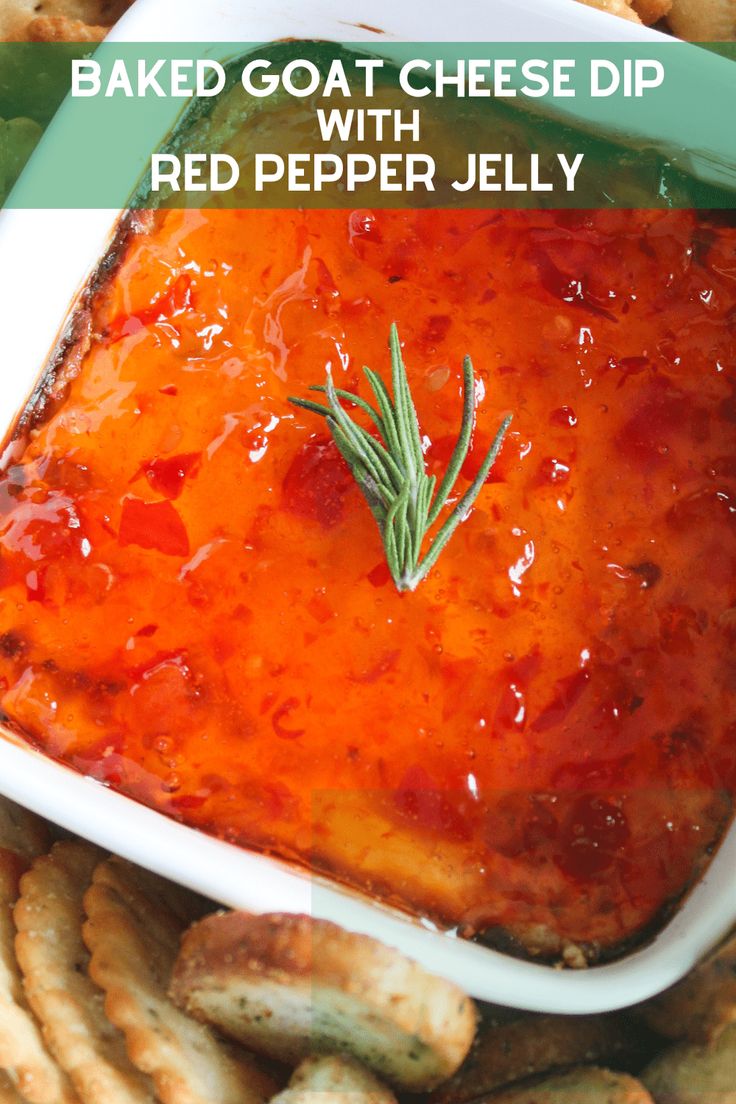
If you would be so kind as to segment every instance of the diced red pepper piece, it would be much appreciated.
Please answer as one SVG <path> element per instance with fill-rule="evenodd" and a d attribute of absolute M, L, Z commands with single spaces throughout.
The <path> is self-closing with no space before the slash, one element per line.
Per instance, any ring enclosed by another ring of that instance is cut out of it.
<path fill-rule="evenodd" d="M 618 322 L 617 316 L 604 307 L 605 297 L 592 291 L 589 273 L 582 271 L 576 274 L 563 272 L 543 247 L 536 247 L 529 252 L 537 268 L 540 282 L 543 288 L 553 297 L 611 322 Z"/>
<path fill-rule="evenodd" d="M 181 518 L 170 501 L 163 501 L 150 503 L 128 495 L 123 501 L 122 512 L 118 537 L 121 544 L 132 544 L 173 556 L 184 557 L 189 554 L 189 542 L 187 533 Z"/>
<path fill-rule="evenodd" d="M 167 292 L 157 298 L 154 302 L 131 315 L 119 316 L 112 321 L 108 329 L 108 341 L 113 343 L 123 337 L 137 332 L 144 327 L 159 322 L 168 320 L 183 313 L 192 306 L 191 274 L 182 272 L 177 278 Z"/>
<path fill-rule="evenodd" d="M 569 461 L 565 461 L 552 457 L 544 457 L 539 464 L 537 483 L 541 485 L 549 484 L 556 485 L 567 483 L 570 476 L 571 466 Z"/>
<path fill-rule="evenodd" d="M 443 315 L 431 315 L 428 320 L 423 334 L 423 338 L 426 343 L 432 346 L 440 345 L 445 339 L 451 327 L 452 321 L 451 317 L 447 314 Z"/>
<path fill-rule="evenodd" d="M 556 695 L 537 717 L 532 726 L 535 732 L 546 731 L 564 721 L 581 696 L 589 681 L 590 675 L 587 670 L 582 669 L 569 676 L 556 681 Z"/>
<path fill-rule="evenodd" d="M 320 594 L 314 594 L 306 604 L 306 609 L 315 620 L 320 624 L 326 624 L 336 616 L 336 612 L 324 595 Z"/>
<path fill-rule="evenodd" d="M 275 710 L 272 716 L 272 726 L 277 736 L 283 739 L 296 739 L 304 735 L 305 729 L 291 729 L 286 727 L 281 723 L 284 718 L 288 717 L 293 710 L 299 707 L 300 703 L 297 698 L 291 697 L 283 702 L 281 706 Z"/>
<path fill-rule="evenodd" d="M 562 849 L 556 857 L 557 865 L 571 877 L 580 880 L 589 879 L 612 866 L 620 855 L 630 836 L 628 822 L 624 811 L 617 805 L 597 795 L 584 795 L 579 798 L 571 810 L 563 830 Z"/>
<path fill-rule="evenodd" d="M 385 585 L 391 581 L 391 573 L 385 560 L 380 562 L 368 572 L 367 577 L 371 585 L 377 588 Z"/>
<path fill-rule="evenodd" d="M 316 437 L 307 442 L 296 454 L 283 481 L 283 499 L 286 509 L 298 516 L 319 522 L 323 527 L 329 529 L 339 523 L 343 515 L 345 497 L 357 487 L 347 464 L 330 438 Z"/>
<path fill-rule="evenodd" d="M 163 458 L 157 457 L 144 464 L 145 475 L 152 488 L 159 493 L 170 499 L 176 499 L 181 492 L 186 479 L 192 472 L 201 458 L 201 453 L 187 453 Z"/>
<path fill-rule="evenodd" d="M 494 719 L 494 731 L 500 728 L 515 728 L 522 732 L 525 728 L 528 718 L 527 692 L 529 684 L 537 674 L 541 665 L 541 656 L 535 651 L 513 663 L 508 670 L 508 681 L 502 692 Z"/>
<path fill-rule="evenodd" d="M 472 829 L 465 814 L 464 803 L 461 795 L 438 789 L 434 781 L 422 766 L 416 765 L 407 769 L 395 794 L 394 803 L 399 813 L 405 818 L 421 827 L 438 833 L 445 837 L 461 841 L 469 839 Z"/>
<path fill-rule="evenodd" d="M 170 808 L 180 812 L 192 811 L 201 808 L 207 800 L 207 797 L 194 794 L 184 794 L 175 796 L 170 798 L 169 803 Z"/>
<path fill-rule="evenodd" d="M 376 682 L 386 675 L 394 671 L 398 662 L 401 653 L 399 649 L 392 649 L 386 651 L 372 666 L 357 672 L 347 672 L 347 677 L 352 681 L 359 684 L 368 685 Z"/>
<path fill-rule="evenodd" d="M 145 625 L 134 634 L 134 636 L 147 638 L 153 636 L 158 630 L 158 625 L 150 623 Z"/>
<path fill-rule="evenodd" d="M 578 420 L 575 412 L 570 406 L 564 405 L 552 411 L 549 417 L 550 424 L 565 427 L 574 428 L 577 424 Z"/>

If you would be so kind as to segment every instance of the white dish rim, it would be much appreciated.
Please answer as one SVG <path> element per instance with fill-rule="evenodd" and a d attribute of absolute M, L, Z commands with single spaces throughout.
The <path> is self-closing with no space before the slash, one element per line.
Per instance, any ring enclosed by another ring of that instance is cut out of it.
<path fill-rule="evenodd" d="M 324 879 L 311 876 L 280 861 L 234 847 L 179 824 L 44 757 L 0 725 L 0 791 L 60 825 L 229 906 L 260 912 L 308 912 L 397 946 L 435 972 L 452 979 L 477 998 L 529 1010 L 583 1014 L 630 1006 L 673 984 L 736 921 L 736 828 L 731 828 L 706 873 L 673 918 L 650 943 L 612 963 L 580 971 L 558 971 L 441 934 Z M 119 214 L 113 211 L 41 211 L 5 210 L 0 217 L 0 343 L 5 361 L 21 368 L 0 382 L 0 407 L 9 426 L 31 388 L 75 296 L 106 247 Z M 177 41 L 270 41 L 284 36 L 359 39 L 379 47 L 380 39 L 362 24 L 366 13 L 396 41 L 408 38 L 418 10 L 411 2 L 342 0 L 339 19 L 318 0 L 302 0 L 297 9 L 287 0 L 275 0 L 267 12 L 252 0 L 224 0 L 207 7 L 198 0 L 177 0 Z M 525 41 L 531 25 L 537 40 L 662 41 L 664 36 L 566 0 L 457 0 L 452 9 L 452 38 L 468 41 Z M 171 22 L 170 0 L 137 0 L 108 41 L 166 41 Z M 447 11 L 421 5 L 423 40 L 447 40 Z M 63 247 L 71 232 L 78 247 L 70 257 Z"/>

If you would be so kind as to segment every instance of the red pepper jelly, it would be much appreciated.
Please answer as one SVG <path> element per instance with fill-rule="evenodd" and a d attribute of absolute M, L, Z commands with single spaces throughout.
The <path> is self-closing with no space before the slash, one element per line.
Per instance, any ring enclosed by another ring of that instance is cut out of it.
<path fill-rule="evenodd" d="M 644 936 L 700 873 L 730 820 L 736 773 L 736 230 L 690 212 L 208 211 L 162 211 L 118 239 L 115 258 L 87 294 L 71 346 L 47 379 L 46 398 L 20 425 L 0 487 L 0 682 L 3 711 L 13 726 L 50 755 L 168 815 L 236 843 L 282 856 L 467 934 L 503 932 L 528 952 L 555 957 L 577 944 L 591 960 Z M 321 419 L 288 403 L 331 372 L 339 386 L 367 395 L 362 366 L 389 373 L 388 333 L 397 321 L 431 471 L 443 473 L 460 426 L 462 357 L 471 353 L 477 374 L 474 439 L 456 493 L 468 488 L 504 413 L 514 412 L 513 427 L 473 509 L 416 592 L 400 594 L 392 583 L 374 519 Z"/>

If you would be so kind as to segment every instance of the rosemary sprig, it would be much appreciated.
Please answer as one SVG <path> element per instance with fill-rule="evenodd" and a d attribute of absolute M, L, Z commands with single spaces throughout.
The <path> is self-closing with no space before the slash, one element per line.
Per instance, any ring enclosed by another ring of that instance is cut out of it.
<path fill-rule="evenodd" d="M 470 447 L 474 412 L 474 374 L 470 356 L 463 361 L 463 410 L 459 435 L 446 471 L 438 487 L 436 477 L 426 475 L 421 432 L 404 365 L 396 324 L 390 331 L 392 397 L 380 376 L 367 367 L 363 370 L 375 397 L 375 407 L 359 396 L 335 387 L 328 369 L 326 385 L 309 388 L 326 394 L 327 405 L 292 396 L 289 402 L 324 417 L 339 450 L 349 466 L 379 526 L 390 571 L 398 591 L 414 590 L 430 571 L 460 523 L 465 520 L 496 459 L 512 419 L 510 414 L 504 418 L 473 482 L 451 510 L 431 540 L 427 553 L 422 557 L 424 541 L 446 506 Z M 379 433 L 379 439 L 351 418 L 342 405 L 344 400 L 366 413 Z"/>

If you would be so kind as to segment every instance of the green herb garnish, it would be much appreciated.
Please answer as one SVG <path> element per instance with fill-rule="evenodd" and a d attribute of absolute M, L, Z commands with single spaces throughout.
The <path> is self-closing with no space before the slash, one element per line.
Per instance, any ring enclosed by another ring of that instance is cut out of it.
<path fill-rule="evenodd" d="M 460 523 L 465 520 L 496 459 L 512 417 L 506 415 L 472 484 L 456 503 L 432 539 L 425 556 L 421 556 L 424 541 L 446 505 L 469 450 L 473 426 L 474 404 L 474 374 L 470 356 L 463 361 L 463 412 L 459 436 L 446 471 L 438 487 L 436 477 L 427 475 L 418 420 L 404 365 L 396 324 L 390 331 L 393 399 L 380 376 L 367 367 L 363 370 L 376 399 L 376 407 L 355 394 L 334 387 L 329 369 L 325 385 L 309 388 L 326 394 L 329 406 L 292 396 L 289 402 L 324 417 L 339 450 L 349 466 L 377 522 L 382 537 L 388 566 L 398 591 L 414 590 L 430 571 Z M 348 401 L 369 416 L 380 435 L 379 439 L 349 416 L 340 400 Z"/>

